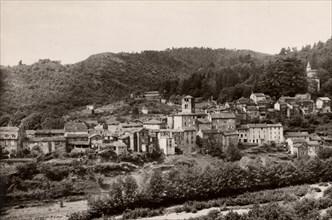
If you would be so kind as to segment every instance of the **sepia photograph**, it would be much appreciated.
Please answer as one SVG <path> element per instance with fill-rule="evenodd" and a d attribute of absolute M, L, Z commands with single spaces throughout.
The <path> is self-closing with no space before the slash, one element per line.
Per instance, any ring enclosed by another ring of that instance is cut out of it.
<path fill-rule="evenodd" d="M 124 220 L 128 219 L 151 220 L 332 220 L 332 0 L 181 0 L 130 1 L 110 0 L 0 0 L 0 220 Z"/>

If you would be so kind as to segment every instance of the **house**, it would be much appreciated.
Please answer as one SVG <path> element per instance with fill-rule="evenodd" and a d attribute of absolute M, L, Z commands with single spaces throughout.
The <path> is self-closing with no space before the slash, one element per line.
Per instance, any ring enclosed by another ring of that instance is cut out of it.
<path fill-rule="evenodd" d="M 45 154 L 50 153 L 56 151 L 60 151 L 65 152 L 66 150 L 66 138 L 62 136 L 52 136 L 48 137 L 33 137 L 27 138 L 27 139 L 24 143 L 24 147 L 25 147 L 31 150 L 38 148 L 39 150 Z"/>
<path fill-rule="evenodd" d="M 297 102 L 297 103 L 299 106 L 301 110 L 303 115 L 305 115 L 313 113 L 315 110 L 315 104 L 313 100 L 307 99 L 299 99 Z"/>
<path fill-rule="evenodd" d="M 183 130 L 183 135 L 182 142 L 178 145 L 179 149 L 186 153 L 189 153 L 193 151 L 195 146 L 196 146 L 196 129 L 192 127 L 184 127 L 180 129 Z"/>
<path fill-rule="evenodd" d="M 243 109 L 250 105 L 254 105 L 254 104 L 253 100 L 249 98 L 242 97 L 238 99 L 234 102 L 235 107 L 238 109 Z"/>
<path fill-rule="evenodd" d="M 92 110 L 90 111 L 94 110 L 94 105 L 87 105 L 86 108 L 88 110 Z"/>
<path fill-rule="evenodd" d="M 160 95 L 159 91 L 149 91 L 144 93 L 144 98 L 149 101 L 159 101 L 161 99 L 161 95 Z"/>
<path fill-rule="evenodd" d="M 223 131 L 222 134 L 223 135 L 222 138 L 222 145 L 225 151 L 225 148 L 232 146 L 237 146 L 239 142 L 239 134 L 236 130 L 234 131 Z"/>
<path fill-rule="evenodd" d="M 322 146 L 318 141 L 307 141 L 308 149 L 308 154 L 310 157 L 314 157 L 318 155 L 317 154 L 319 150 Z"/>
<path fill-rule="evenodd" d="M 315 133 L 313 133 L 309 135 L 309 140 L 312 141 L 317 141 L 322 144 L 323 142 L 322 138 L 318 135 Z"/>
<path fill-rule="evenodd" d="M 212 129 L 212 122 L 206 119 L 197 119 L 196 122 L 196 129 L 199 130 L 205 130 Z"/>
<path fill-rule="evenodd" d="M 103 139 L 102 135 L 98 134 L 94 133 L 96 134 L 92 134 L 88 137 L 91 147 L 91 148 L 95 149 L 99 149 L 102 145 L 104 137 Z"/>
<path fill-rule="evenodd" d="M 100 149 L 110 149 L 115 152 L 118 156 L 123 155 L 129 154 L 128 153 L 127 146 L 122 140 L 118 140 L 118 141 L 104 143 L 102 144 L 102 148 Z"/>
<path fill-rule="evenodd" d="M 78 134 L 70 133 L 72 134 L 67 134 L 65 137 L 67 141 L 67 146 L 71 149 L 76 149 L 79 151 L 84 151 L 89 148 L 90 148 L 89 135 L 88 133 L 82 134 Z"/>
<path fill-rule="evenodd" d="M 203 140 L 207 141 L 211 143 L 214 143 L 222 147 L 223 143 L 223 134 L 220 130 L 216 129 L 201 129 L 197 132 L 197 136 L 201 138 Z"/>
<path fill-rule="evenodd" d="M 143 123 L 143 127 L 147 129 L 160 129 L 164 127 L 162 122 L 158 120 L 154 119 L 152 119 Z"/>
<path fill-rule="evenodd" d="M 80 121 L 75 121 L 77 122 L 69 122 L 65 124 L 65 130 L 64 137 L 66 138 L 68 147 L 72 149 L 76 149 L 79 151 L 84 151 L 90 147 L 89 136 L 88 128 L 86 124 L 85 123 Z"/>
<path fill-rule="evenodd" d="M 285 137 L 288 138 L 294 138 L 303 139 L 307 141 L 309 141 L 309 136 L 308 132 L 286 132 Z"/>
<path fill-rule="evenodd" d="M 239 142 L 246 143 L 251 143 L 260 144 L 270 142 L 280 143 L 284 141 L 283 132 L 283 126 L 279 123 L 277 124 L 252 124 L 242 125 L 237 129 L 239 137 Z"/>
<path fill-rule="evenodd" d="M 297 158 L 305 158 L 309 156 L 308 153 L 308 146 L 306 142 L 302 143 L 298 143 L 294 144 L 293 149 L 292 155 L 296 155 Z"/>
<path fill-rule="evenodd" d="M 254 103 L 258 103 L 260 101 L 265 101 L 269 99 L 269 96 L 268 96 L 263 93 L 253 93 L 250 95 L 250 99 L 253 100 Z"/>
<path fill-rule="evenodd" d="M 148 114 L 149 112 L 148 108 L 144 106 L 143 105 L 141 112 L 144 114 Z"/>
<path fill-rule="evenodd" d="M 302 138 L 287 138 L 286 141 L 287 144 L 290 152 L 293 156 L 294 155 L 296 154 L 298 149 L 295 149 L 294 146 L 296 144 L 308 143 L 306 142 L 308 141 Z"/>
<path fill-rule="evenodd" d="M 158 138 L 158 142 L 160 150 L 167 156 L 174 155 L 175 153 L 175 141 L 173 137 L 167 136 L 161 136 Z"/>
<path fill-rule="evenodd" d="M 247 106 L 246 109 L 246 113 L 248 117 L 248 119 L 258 119 L 260 115 L 260 112 L 257 106 Z"/>
<path fill-rule="evenodd" d="M 214 129 L 218 129 L 222 131 L 235 130 L 235 126 L 236 120 L 235 114 L 231 112 L 224 112 L 220 113 L 208 114 L 208 121 L 209 119 L 212 123 L 212 128 Z"/>
<path fill-rule="evenodd" d="M 0 146 L 1 148 L 6 150 L 9 152 L 13 151 L 13 150 L 17 151 L 23 148 L 22 143 L 22 142 L 25 136 L 23 129 L 16 127 L 0 127 Z"/>
<path fill-rule="evenodd" d="M 129 140 L 125 142 L 128 146 L 129 149 L 133 152 L 149 152 L 149 146 L 151 143 L 149 137 L 149 130 L 141 127 L 142 128 L 128 128 L 123 130 L 123 133 L 129 137 Z"/>
<path fill-rule="evenodd" d="M 326 113 L 331 112 L 331 102 L 330 98 L 326 97 L 319 97 L 318 99 L 317 97 L 316 104 L 316 108 L 319 112 Z"/>

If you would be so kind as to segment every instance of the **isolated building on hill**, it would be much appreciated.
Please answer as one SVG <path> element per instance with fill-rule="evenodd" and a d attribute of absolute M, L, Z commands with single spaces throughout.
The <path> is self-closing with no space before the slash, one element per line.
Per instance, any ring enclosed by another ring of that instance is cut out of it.
<path fill-rule="evenodd" d="M 316 104 L 316 109 L 320 112 L 324 113 L 328 113 L 331 112 L 331 102 L 330 98 L 326 97 L 319 97 L 318 99 L 317 97 Z"/>
<path fill-rule="evenodd" d="M 313 69 L 312 70 L 309 62 L 307 63 L 306 72 L 307 77 L 308 89 L 309 93 L 319 92 L 320 90 L 320 80 L 317 75 L 318 70 Z"/>
<path fill-rule="evenodd" d="M 17 151 L 23 147 L 22 144 L 22 142 L 25 137 L 24 130 L 20 128 L 16 127 L 0 127 L 0 146 L 2 149 L 6 149 L 9 153 L 10 152 L 14 150 Z"/>
<path fill-rule="evenodd" d="M 252 124 L 242 125 L 237 129 L 239 137 L 239 142 L 246 143 L 250 143 L 259 144 L 271 142 L 279 143 L 283 142 L 284 138 L 283 133 L 283 126 L 279 123 L 277 124 Z"/>

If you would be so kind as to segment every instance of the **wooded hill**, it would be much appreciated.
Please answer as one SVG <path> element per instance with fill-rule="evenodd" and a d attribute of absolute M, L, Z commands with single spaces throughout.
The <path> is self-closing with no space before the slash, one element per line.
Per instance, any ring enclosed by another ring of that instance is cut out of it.
<path fill-rule="evenodd" d="M 19 109 L 30 112 L 34 111 L 53 110 L 57 112 L 64 112 L 71 109 L 89 104 L 106 104 L 110 102 L 128 97 L 130 93 L 141 91 L 158 90 L 163 82 L 169 79 L 178 78 L 185 78 L 200 68 L 205 68 L 210 65 L 226 66 L 238 63 L 250 56 L 256 62 L 261 63 L 268 56 L 263 54 L 250 51 L 240 50 L 237 51 L 224 49 L 214 50 L 206 48 L 182 48 L 162 51 L 145 51 L 141 53 L 121 53 L 117 54 L 109 53 L 104 53 L 93 55 L 84 61 L 69 65 L 63 65 L 58 61 L 52 61 L 48 59 L 41 60 L 31 65 L 20 64 L 15 66 L 9 67 L 1 66 L 1 103 L 0 110 L 1 114 L 10 114 Z"/>
<path fill-rule="evenodd" d="M 253 91 L 264 73 L 264 66 L 277 57 L 248 50 L 213 49 L 207 48 L 174 48 L 161 51 L 146 51 L 139 53 L 104 53 L 93 55 L 83 61 L 73 64 L 62 65 L 60 61 L 52 61 L 48 59 L 41 60 L 31 65 L 25 65 L 20 62 L 17 66 L 7 67 L 1 66 L 0 97 L 1 102 L 0 115 L 11 114 L 19 110 L 29 113 L 34 112 L 52 111 L 58 114 L 93 103 L 99 105 L 105 104 L 128 97 L 132 93 L 151 90 L 160 90 L 167 97 L 178 94 L 189 94 L 207 98 L 211 96 L 222 101 L 248 95 Z M 320 42 L 312 46 L 307 46 L 298 51 L 294 49 L 282 49 L 279 56 L 294 56 L 302 60 L 303 70 L 308 59 L 312 61 L 314 68 L 319 68 L 319 73 L 325 83 L 330 82 L 332 86 L 332 71 L 331 38 L 325 43 Z"/>

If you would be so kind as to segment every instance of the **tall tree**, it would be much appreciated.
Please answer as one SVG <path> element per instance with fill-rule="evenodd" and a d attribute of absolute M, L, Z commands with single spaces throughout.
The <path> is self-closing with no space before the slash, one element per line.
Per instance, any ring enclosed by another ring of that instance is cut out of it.
<path fill-rule="evenodd" d="M 270 62 L 266 67 L 264 71 L 264 75 L 262 80 L 260 83 L 260 90 L 271 96 L 278 98 L 283 95 L 288 96 L 293 96 L 298 93 L 305 93 L 307 90 L 307 85 L 306 76 L 303 63 L 298 59 L 294 57 L 280 57 Z"/>

